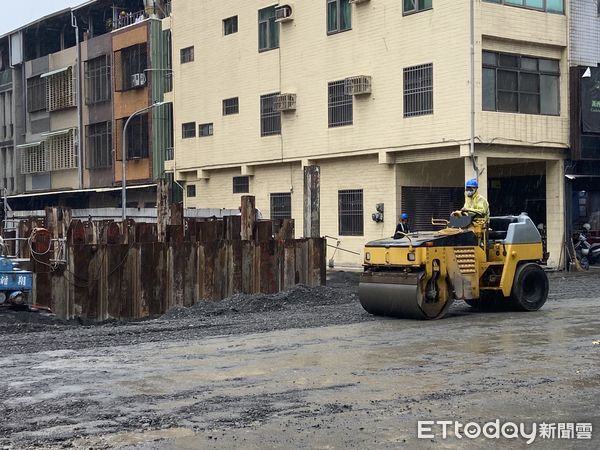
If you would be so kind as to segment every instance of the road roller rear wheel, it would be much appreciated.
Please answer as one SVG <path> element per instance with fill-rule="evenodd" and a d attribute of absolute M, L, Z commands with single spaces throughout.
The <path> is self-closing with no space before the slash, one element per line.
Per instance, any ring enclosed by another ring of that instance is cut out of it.
<path fill-rule="evenodd" d="M 527 311 L 534 311 L 540 309 L 546 301 L 549 288 L 549 282 L 546 274 L 540 266 L 534 263 L 527 263 L 518 267 L 513 285 L 511 299 L 514 305 L 518 310 Z"/>

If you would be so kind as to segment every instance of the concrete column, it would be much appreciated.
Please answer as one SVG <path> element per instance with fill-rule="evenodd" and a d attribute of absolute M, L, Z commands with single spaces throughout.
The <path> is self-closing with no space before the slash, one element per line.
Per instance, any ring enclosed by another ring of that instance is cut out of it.
<path fill-rule="evenodd" d="M 488 181 L 487 158 L 486 156 L 476 156 L 477 170 L 479 174 L 478 178 L 479 190 L 478 188 L 479 193 L 487 199 L 488 195 Z M 465 177 L 465 182 L 473 178 L 477 178 L 473 165 L 472 161 L 470 157 L 464 157 L 464 165 L 465 169 L 464 173 Z"/>
<path fill-rule="evenodd" d="M 304 168 L 304 203 L 303 207 L 304 227 L 304 237 L 309 238 L 313 238 L 320 237 L 320 166 L 308 166 Z"/>
<path fill-rule="evenodd" d="M 565 207 L 564 184 L 564 162 L 561 160 L 557 161 L 546 161 L 546 218 L 547 244 L 549 255 L 548 266 L 553 267 L 557 267 L 565 259 L 561 256 L 563 249 L 563 243 L 565 239 L 564 218 Z"/>

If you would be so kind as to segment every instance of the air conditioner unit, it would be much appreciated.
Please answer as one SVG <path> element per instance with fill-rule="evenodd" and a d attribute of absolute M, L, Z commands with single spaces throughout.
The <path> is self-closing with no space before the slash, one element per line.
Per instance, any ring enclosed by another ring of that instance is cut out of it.
<path fill-rule="evenodd" d="M 370 0 L 349 0 L 349 3 L 359 4 L 368 2 Z"/>
<path fill-rule="evenodd" d="M 281 94 L 276 96 L 274 103 L 274 110 L 278 112 L 287 111 L 291 111 L 296 109 L 296 94 L 288 93 L 284 93 L 286 94 Z"/>
<path fill-rule="evenodd" d="M 146 75 L 143 73 L 136 73 L 131 75 L 131 86 L 133 87 L 137 87 L 144 86 L 146 83 Z"/>
<path fill-rule="evenodd" d="M 372 81 L 371 76 L 360 75 L 360 76 L 349 77 L 345 79 L 344 90 L 346 95 L 367 95 L 371 93 Z"/>
<path fill-rule="evenodd" d="M 292 13 L 292 7 L 289 5 L 284 5 L 277 7 L 275 10 L 275 21 L 278 22 L 285 22 L 293 20 Z"/>

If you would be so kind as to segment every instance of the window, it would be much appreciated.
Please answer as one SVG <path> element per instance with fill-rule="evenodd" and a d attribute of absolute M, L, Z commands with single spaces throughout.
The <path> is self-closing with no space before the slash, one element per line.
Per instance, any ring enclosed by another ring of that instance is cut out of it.
<path fill-rule="evenodd" d="M 21 174 L 30 174 L 46 172 L 48 171 L 48 161 L 45 144 L 44 142 L 37 142 L 39 143 L 26 144 L 19 146 L 21 154 Z"/>
<path fill-rule="evenodd" d="M 191 47 L 187 47 L 180 50 L 180 60 L 181 64 L 192 62 L 194 61 L 194 48 L 192 45 Z"/>
<path fill-rule="evenodd" d="M 205 124 L 200 124 L 198 127 L 199 136 L 204 137 L 213 135 L 213 123 L 207 123 Z"/>
<path fill-rule="evenodd" d="M 413 13 L 433 8 L 432 7 L 432 0 L 403 0 L 403 12 L 406 14 Z"/>
<path fill-rule="evenodd" d="M 238 16 L 233 16 L 223 20 L 223 29 L 224 35 L 228 35 L 230 34 L 237 33 L 238 29 Z"/>
<path fill-rule="evenodd" d="M 183 123 L 182 126 L 182 139 L 193 138 L 197 135 L 195 131 L 196 127 L 196 123 L 194 122 L 189 122 L 187 123 Z"/>
<path fill-rule="evenodd" d="M 404 117 L 409 117 L 433 114 L 433 83 L 432 64 L 421 65 L 405 68 L 403 72 L 404 78 Z"/>
<path fill-rule="evenodd" d="M 351 5 L 349 0 L 327 0 L 327 33 L 332 34 L 351 29 Z"/>
<path fill-rule="evenodd" d="M 0 93 L 0 140 L 6 140 L 11 139 L 13 135 L 14 129 L 12 106 L 12 91 L 6 91 Z"/>
<path fill-rule="evenodd" d="M 187 196 L 188 198 L 192 197 L 196 197 L 196 185 L 187 185 Z"/>
<path fill-rule="evenodd" d="M 339 226 L 339 236 L 361 236 L 364 234 L 363 215 L 363 192 L 362 188 L 357 190 L 344 190 L 338 191 L 338 204 Z"/>
<path fill-rule="evenodd" d="M 47 153 L 49 160 L 49 165 L 48 169 L 52 171 L 72 169 L 78 167 L 77 150 L 75 143 L 76 129 L 70 129 L 59 132 L 53 132 L 52 135 L 48 136 L 46 143 Z"/>
<path fill-rule="evenodd" d="M 281 134 L 281 113 L 275 110 L 274 107 L 275 100 L 278 95 L 278 93 L 271 94 L 260 96 L 261 112 L 261 136 L 268 136 Z"/>
<path fill-rule="evenodd" d="M 272 193 L 270 196 L 270 203 L 271 219 L 289 219 L 292 217 L 291 204 L 291 193 Z"/>
<path fill-rule="evenodd" d="M 559 61 L 532 57 L 483 51 L 483 64 L 482 82 L 483 96 L 482 110 L 531 114 L 559 115 Z"/>
<path fill-rule="evenodd" d="M 11 192 L 14 190 L 14 183 L 15 179 L 14 168 L 14 150 L 12 146 L 0 148 L 0 188 L 4 188 Z M 2 202 L 0 199 L 0 209 L 2 208 Z M 0 210 L 0 214 L 3 212 Z"/>
<path fill-rule="evenodd" d="M 29 78 L 27 81 L 27 104 L 28 112 L 34 112 L 44 110 L 46 110 L 46 79 L 38 76 L 33 78 Z"/>
<path fill-rule="evenodd" d="M 76 106 L 73 85 L 73 79 L 72 68 L 69 67 L 64 70 L 47 76 L 46 86 L 47 98 L 47 111 L 56 111 Z"/>
<path fill-rule="evenodd" d="M 86 99 L 86 104 L 89 105 L 104 102 L 111 99 L 111 71 L 108 56 L 104 55 L 85 62 Z"/>
<path fill-rule="evenodd" d="M 145 114 L 137 115 L 130 121 L 127 127 L 126 146 L 126 156 L 127 160 L 136 159 L 148 158 L 149 154 L 148 122 L 148 113 Z M 122 119 L 121 121 L 124 127 L 126 119 Z"/>
<path fill-rule="evenodd" d="M 279 47 L 279 24 L 275 20 L 275 6 L 265 8 L 258 11 L 259 48 L 259 51 L 264 51 L 274 49 Z"/>
<path fill-rule="evenodd" d="M 564 13 L 564 0 L 483 0 L 486 2 L 515 6 L 544 11 L 555 13 Z"/>
<path fill-rule="evenodd" d="M 227 115 L 238 114 L 239 112 L 239 101 L 238 97 L 234 97 L 236 98 L 231 98 L 223 100 L 223 115 Z"/>
<path fill-rule="evenodd" d="M 249 193 L 249 177 L 247 176 L 241 176 L 237 177 L 233 177 L 233 193 Z"/>
<path fill-rule="evenodd" d="M 328 83 L 328 123 L 329 127 L 337 127 L 347 125 L 351 125 L 353 122 L 353 103 L 352 96 L 345 93 L 345 80 L 341 80 Z"/>
<path fill-rule="evenodd" d="M 140 88 L 146 84 L 146 75 L 145 70 L 148 68 L 147 63 L 147 48 L 145 43 L 121 49 L 117 54 L 116 61 L 121 64 L 121 78 L 117 84 L 117 90 L 121 91 L 126 90 Z"/>
<path fill-rule="evenodd" d="M 86 127 L 87 145 L 87 168 L 92 169 L 109 168 L 112 164 L 112 122 L 108 121 L 89 125 Z"/>

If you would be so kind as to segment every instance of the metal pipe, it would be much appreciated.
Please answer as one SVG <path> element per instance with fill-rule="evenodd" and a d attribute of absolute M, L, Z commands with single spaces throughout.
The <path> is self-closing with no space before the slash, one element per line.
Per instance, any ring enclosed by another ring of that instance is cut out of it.
<path fill-rule="evenodd" d="M 80 64 L 81 58 L 81 51 L 79 37 L 79 30 L 78 23 L 73 11 L 71 11 L 71 26 L 75 28 L 76 40 L 76 49 L 77 53 L 76 60 L 76 81 L 75 88 L 77 104 L 78 139 L 77 151 L 78 161 L 78 175 L 79 189 L 83 189 L 83 130 L 82 105 L 81 100 L 83 89 L 82 89 Z"/>
<path fill-rule="evenodd" d="M 127 136 L 126 132 L 129 122 L 136 116 L 140 114 L 157 106 L 164 104 L 164 102 L 157 102 L 148 106 L 136 111 L 131 115 L 127 119 L 123 128 L 122 145 L 122 150 L 121 154 L 122 160 L 122 171 L 121 175 L 122 189 L 122 220 L 125 221 L 126 219 L 126 143 Z"/>
<path fill-rule="evenodd" d="M 475 158 L 475 37 L 474 14 L 474 0 L 470 0 L 470 89 L 471 87 L 470 97 L 470 156 L 475 174 L 475 178 L 478 179 L 479 175 Z"/>

